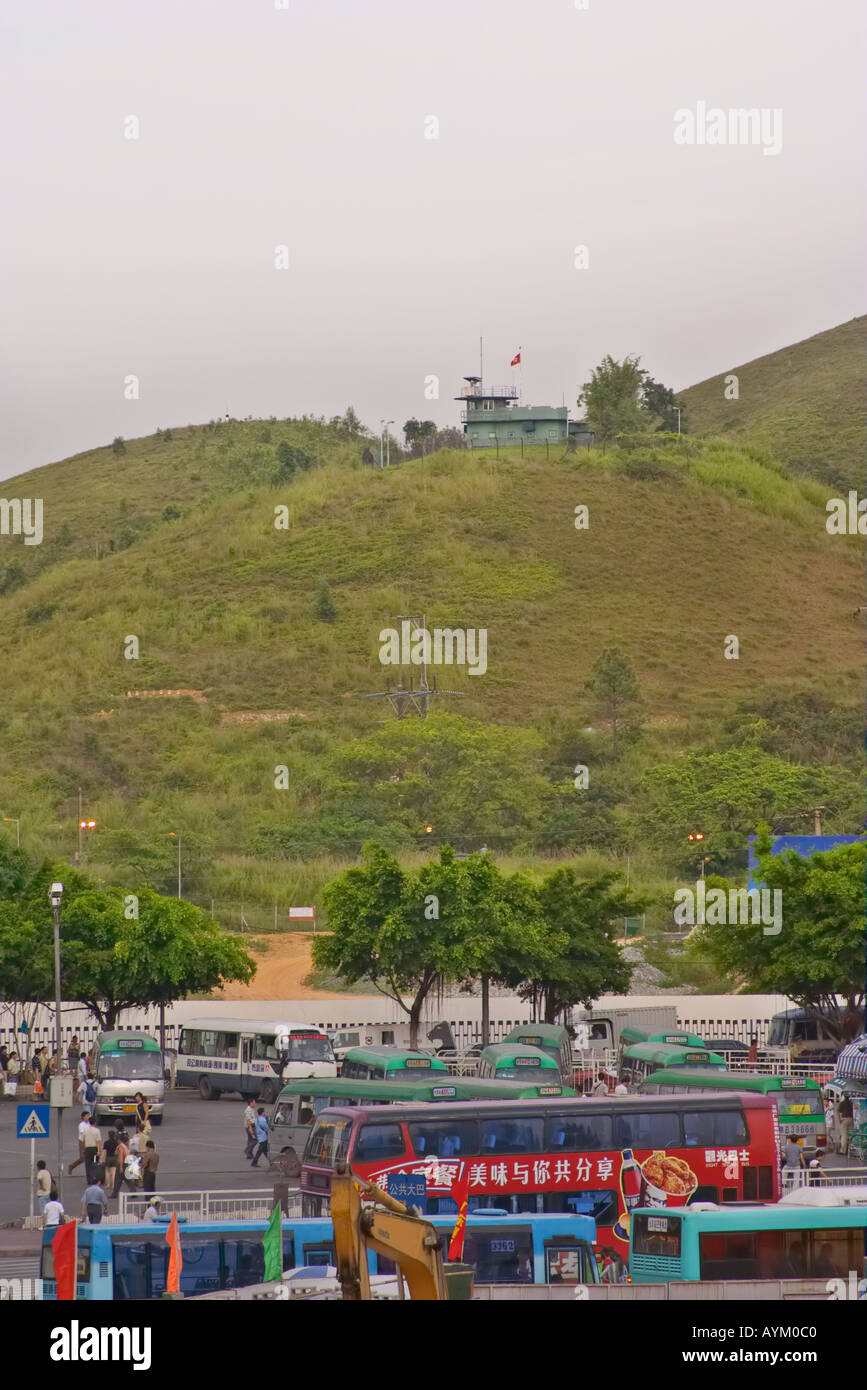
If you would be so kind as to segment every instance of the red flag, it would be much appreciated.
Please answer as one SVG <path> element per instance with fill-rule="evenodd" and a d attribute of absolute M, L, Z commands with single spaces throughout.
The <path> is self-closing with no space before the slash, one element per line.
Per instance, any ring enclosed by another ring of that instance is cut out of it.
<path fill-rule="evenodd" d="M 519 350 L 516 356 L 511 360 L 510 365 L 511 366 L 519 365 L 521 362 L 521 351 Z"/>
<path fill-rule="evenodd" d="M 180 1277 L 183 1265 L 177 1215 L 175 1211 L 172 1216 L 165 1239 L 170 1248 L 167 1278 L 167 1292 L 180 1292 Z"/>
<path fill-rule="evenodd" d="M 76 1300 L 77 1248 L 77 1221 L 73 1220 L 59 1225 L 51 1241 L 53 1255 L 56 1284 L 56 1300 Z"/>
<path fill-rule="evenodd" d="M 462 1260 L 467 1214 L 469 1183 L 469 1168 L 465 1165 L 464 1176 L 456 1183 L 453 1195 L 458 1204 L 458 1213 L 455 1225 L 452 1232 L 447 1257 L 448 1261 L 458 1261 Z"/>

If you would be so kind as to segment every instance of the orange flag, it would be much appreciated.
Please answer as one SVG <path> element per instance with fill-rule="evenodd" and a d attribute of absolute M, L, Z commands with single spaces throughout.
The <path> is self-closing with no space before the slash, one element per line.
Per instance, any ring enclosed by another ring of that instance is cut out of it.
<path fill-rule="evenodd" d="M 180 1292 L 180 1280 L 183 1264 L 177 1216 L 176 1211 L 172 1216 L 165 1239 L 170 1248 L 167 1278 L 167 1292 Z"/>
<path fill-rule="evenodd" d="M 459 1179 L 453 1190 L 453 1196 L 458 1204 L 458 1213 L 455 1225 L 452 1232 L 447 1257 L 448 1261 L 458 1261 L 462 1259 L 467 1216 L 469 1181 L 469 1169 L 465 1164 L 465 1172 L 463 1178 Z"/>
<path fill-rule="evenodd" d="M 77 1248 L 77 1220 L 59 1224 L 51 1242 L 56 1283 L 56 1300 L 76 1300 Z"/>

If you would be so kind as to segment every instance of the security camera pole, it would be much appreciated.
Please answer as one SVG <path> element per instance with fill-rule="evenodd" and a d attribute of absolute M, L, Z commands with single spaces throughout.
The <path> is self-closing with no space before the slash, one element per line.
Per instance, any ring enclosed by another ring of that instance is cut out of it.
<path fill-rule="evenodd" d="M 62 1060 L 61 999 L 60 933 L 60 913 L 64 885 L 55 881 L 51 886 L 49 896 L 53 911 L 54 931 L 55 995 L 56 1005 L 56 1045 L 57 1067 L 55 1076 L 60 1076 Z M 55 1180 L 57 1184 L 58 1197 L 62 1199 L 62 1109 L 57 1106 L 56 1115 L 57 1157 Z"/>

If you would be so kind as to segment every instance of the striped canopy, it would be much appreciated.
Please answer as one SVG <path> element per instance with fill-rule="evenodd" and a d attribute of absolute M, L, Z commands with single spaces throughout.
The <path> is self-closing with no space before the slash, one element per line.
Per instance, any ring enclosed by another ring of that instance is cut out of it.
<path fill-rule="evenodd" d="M 837 1059 L 836 1068 L 836 1074 L 841 1077 L 850 1078 L 867 1078 L 867 1033 L 864 1033 L 852 1042 L 842 1049 Z"/>

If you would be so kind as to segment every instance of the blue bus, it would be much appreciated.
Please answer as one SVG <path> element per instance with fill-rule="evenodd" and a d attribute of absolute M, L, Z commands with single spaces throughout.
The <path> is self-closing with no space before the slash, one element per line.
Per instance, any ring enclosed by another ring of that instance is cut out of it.
<path fill-rule="evenodd" d="M 774 1205 L 721 1207 L 707 1202 L 676 1209 L 639 1208 L 631 1213 L 629 1271 L 632 1282 L 788 1279 L 798 1278 L 847 1279 L 849 1271 L 864 1272 L 867 1207 Z"/>
<path fill-rule="evenodd" d="M 543 1215 L 511 1215 L 494 1208 L 468 1216 L 463 1259 L 473 1266 L 478 1282 L 520 1284 L 561 1282 L 579 1284 L 600 1282 L 593 1246 L 596 1234 L 593 1218 L 569 1214 Z M 145 1300 L 158 1298 L 165 1292 L 169 1247 L 166 1241 L 167 1221 L 78 1227 L 77 1300 Z M 179 1226 L 183 1261 L 180 1283 L 181 1293 L 191 1296 L 264 1282 L 263 1236 L 267 1226 L 265 1221 L 187 1223 Z M 329 1217 L 283 1220 L 283 1268 L 335 1264 L 333 1229 Z M 43 1299 L 56 1299 L 52 1245 L 54 1227 L 43 1231 L 41 1266 Z M 455 1219 L 453 1215 L 427 1218 L 437 1229 L 445 1258 Z M 370 1274 L 393 1274 L 392 1263 L 370 1251 Z"/>

